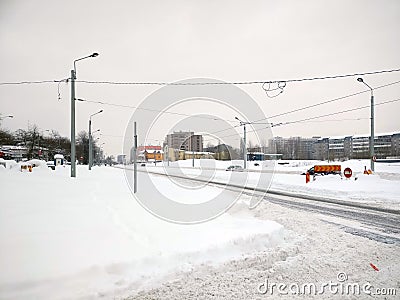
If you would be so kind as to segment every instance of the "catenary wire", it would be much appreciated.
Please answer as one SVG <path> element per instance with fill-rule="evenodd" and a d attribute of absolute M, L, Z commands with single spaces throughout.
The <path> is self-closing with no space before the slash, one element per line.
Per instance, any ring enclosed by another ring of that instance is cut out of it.
<path fill-rule="evenodd" d="M 276 83 L 280 85 L 292 82 L 298 82 L 311 81 L 342 78 L 360 76 L 399 72 L 400 70 L 398 67 L 397 69 L 381 70 L 377 71 L 363 72 L 344 74 L 332 75 L 315 77 L 299 78 L 290 79 L 282 80 L 269 80 L 249 81 L 227 82 L 132 82 L 110 81 L 98 81 L 76 80 L 75 82 L 91 84 L 101 84 L 124 85 L 159 85 L 163 86 L 170 85 L 188 85 L 186 86 L 195 85 L 244 85 L 261 84 Z M 4 82 L 0 82 L 0 85 L 11 85 L 34 84 L 57 83 L 67 81 L 69 80 L 61 79 L 63 80 L 52 80 L 30 81 Z"/>
<path fill-rule="evenodd" d="M 307 122 L 320 118 L 341 114 L 349 112 L 363 109 L 368 108 L 370 108 L 370 105 L 365 105 L 367 106 L 362 106 L 350 109 L 340 111 L 332 113 L 321 115 L 293 121 L 279 123 L 275 126 L 267 126 L 262 128 L 256 129 L 247 130 L 246 132 L 248 133 L 255 132 L 259 130 L 267 129 L 269 128 L 293 124 Z M 393 99 L 395 100 L 390 100 L 374 104 L 374 106 L 378 106 L 392 103 L 400 101 L 400 99 Z M 225 138 L 233 136 L 235 136 L 239 133 L 234 133 L 236 134 L 232 134 L 215 138 L 209 140 L 213 140 Z"/>

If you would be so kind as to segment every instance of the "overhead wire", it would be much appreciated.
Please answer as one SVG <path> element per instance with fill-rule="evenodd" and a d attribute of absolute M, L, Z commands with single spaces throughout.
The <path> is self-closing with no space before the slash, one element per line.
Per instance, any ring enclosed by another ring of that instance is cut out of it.
<path fill-rule="evenodd" d="M 348 109 L 336 112 L 316 116 L 297 120 L 293 121 L 278 123 L 274 125 L 256 129 L 247 130 L 246 133 L 256 132 L 257 131 L 270 128 L 275 127 L 294 124 L 306 122 L 311 122 L 309 121 L 325 117 L 330 116 L 341 114 L 349 112 L 363 109 L 368 108 L 370 108 L 370 105 L 364 105 L 366 106 L 355 107 L 357 108 Z M 400 101 L 400 97 L 399 99 L 390 100 L 378 103 L 375 103 L 374 106 L 378 106 L 392 103 Z M 213 141 L 217 139 L 220 139 L 233 136 L 235 136 L 239 133 L 235 133 L 230 135 L 222 136 L 217 138 L 206 140 L 207 141 Z M 370 119 L 368 118 L 357 118 L 357 120 L 364 119 Z"/>
<path fill-rule="evenodd" d="M 399 72 L 400 68 L 395 69 L 383 70 L 376 71 L 343 74 L 313 77 L 297 78 L 282 80 L 268 80 L 248 81 L 226 82 L 133 82 L 111 81 L 99 81 L 77 80 L 75 82 L 91 84 L 100 84 L 123 85 L 159 85 L 163 86 L 172 85 L 182 86 L 201 85 L 235 85 L 270 84 L 275 83 L 279 86 L 276 88 L 268 88 L 270 91 L 283 89 L 286 84 L 292 82 L 299 82 L 321 80 L 342 78 L 359 76 L 372 75 L 387 73 Z M 57 83 L 65 81 L 65 79 L 60 80 L 51 80 L 29 81 L 4 82 L 0 82 L 0 85 L 13 85 L 30 84 L 34 84 Z"/>
<path fill-rule="evenodd" d="M 309 105 L 295 109 L 285 112 L 273 115 L 250 122 L 248 123 L 256 123 L 261 121 L 268 120 L 281 116 L 283 116 L 297 112 L 308 109 L 331 103 L 348 98 L 368 92 L 370 92 L 370 90 L 366 90 L 358 92 L 339 97 L 320 102 L 315 104 Z M 395 81 L 390 83 L 375 87 L 374 90 L 380 89 L 383 88 L 400 83 L 400 79 L 399 81 Z M 223 129 L 217 132 L 219 132 L 225 131 L 231 129 L 231 127 L 229 128 Z"/>
<path fill-rule="evenodd" d="M 160 85 L 164 86 L 169 85 L 185 86 L 202 85 L 241 85 L 262 84 L 263 88 L 266 92 L 268 97 L 275 97 L 267 94 L 269 92 L 279 91 L 279 96 L 288 82 L 299 82 L 320 80 L 344 78 L 349 77 L 372 75 L 387 73 L 399 72 L 400 69 L 391 69 L 389 70 L 385 70 L 366 72 L 326 76 L 292 79 L 268 81 L 250 81 L 228 82 L 154 82 L 128 82 L 106 81 L 95 81 L 77 80 L 76 82 L 91 84 L 103 84 L 126 85 Z M 270 119 L 326 104 L 344 99 L 367 92 L 370 90 L 363 91 L 336 98 L 332 99 L 326 101 L 285 112 L 251 122 L 255 124 L 260 121 Z M 139 109 L 177 115 L 204 118 L 206 119 L 221 120 L 216 118 L 201 116 L 194 116 L 176 112 L 160 111 L 152 109 L 140 108 L 136 106 L 108 103 L 100 101 L 95 101 L 80 99 L 76 100 L 81 101 L 128 108 Z M 42 84 L 53 83 L 58 83 L 58 99 L 60 99 L 60 83 L 69 81 L 69 79 L 62 79 L 60 80 L 23 81 L 15 82 L 0 82 L 0 85 Z M 286 125 L 313 119 L 318 117 L 314 117 L 296 121 L 281 123 Z M 399 80 L 391 83 L 374 88 L 374 90 L 389 86 L 400 82 Z M 340 113 L 366 108 L 370 106 L 364 106 L 364 107 L 348 110 Z M 217 133 L 232 129 L 231 127 L 214 132 Z M 377 104 L 375 105 L 381 105 L 397 101 L 399 100 L 393 100 L 393 101 Z M 277 84 L 277 87 L 271 87 L 271 84 Z M 334 114 L 327 114 L 319 117 L 334 115 Z M 236 122 L 232 120 L 228 122 Z"/>
<path fill-rule="evenodd" d="M 90 100 L 78 98 L 77 97 L 76 101 L 106 105 L 117 107 L 136 109 L 148 111 L 156 112 L 164 114 L 169 114 L 183 116 L 190 117 L 207 119 L 210 120 L 221 121 L 236 122 L 236 120 L 230 120 L 222 119 L 214 117 L 209 117 L 201 115 L 194 115 L 182 113 L 168 111 L 166 110 L 161 110 L 146 108 L 135 106 L 119 104 L 112 103 L 101 101 Z"/>
<path fill-rule="evenodd" d="M 364 105 L 366 106 L 362 106 L 354 108 L 341 111 L 333 113 L 326 114 L 314 117 L 311 117 L 294 121 L 291 121 L 283 123 L 283 125 L 293 124 L 315 119 L 330 116 L 345 113 L 357 110 L 368 108 L 370 108 L 370 105 Z M 382 102 L 374 104 L 374 107 L 395 102 L 400 101 L 400 97 L 399 99 L 396 99 Z"/>
<path fill-rule="evenodd" d="M 260 123 L 262 121 L 290 114 L 304 110 L 316 107 L 348 98 L 365 93 L 371 91 L 369 90 L 362 91 L 335 98 L 324 101 L 314 104 L 302 107 L 289 111 L 277 114 L 264 118 L 249 122 L 247 123 L 256 125 L 261 124 L 268 124 L 273 125 L 267 128 L 279 126 L 287 123 L 278 122 L 272 123 L 268 122 Z M 136 106 L 127 105 L 111 103 L 103 101 L 97 101 L 77 98 L 76 101 L 106 105 L 117 107 L 136 109 L 151 111 L 168 114 L 184 116 L 191 117 L 196 117 L 210 120 L 227 121 L 233 123 L 238 121 L 236 120 L 224 120 L 210 117 L 193 115 L 181 113 L 162 110 L 143 108 Z M 374 88 L 374 90 L 383 88 L 400 83 L 400 80 L 382 85 Z M 208 134 L 214 134 L 219 133 L 230 130 L 237 127 L 242 126 L 239 124 L 232 127 L 226 128 L 210 133 Z"/>

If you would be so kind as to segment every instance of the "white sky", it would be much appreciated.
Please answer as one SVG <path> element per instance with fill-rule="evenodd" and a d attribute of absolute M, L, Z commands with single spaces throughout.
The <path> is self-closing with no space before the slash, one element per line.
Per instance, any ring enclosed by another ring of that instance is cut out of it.
<path fill-rule="evenodd" d="M 365 1 L 154 1 L 0 1 L 0 82 L 61 79 L 69 77 L 73 61 L 94 52 L 101 53 L 97 58 L 77 62 L 77 80 L 142 81 L 155 81 L 170 82 L 189 78 L 204 77 L 227 81 L 275 80 L 363 72 L 400 68 L 400 0 Z M 61 84 L 61 102 L 58 97 L 56 84 L 0 86 L 0 113 L 14 115 L 14 119 L 4 119 L 2 126 L 12 130 L 27 127 L 28 123 L 37 125 L 43 130 L 54 129 L 66 136 L 70 135 L 70 94 L 68 85 Z M 259 85 L 241 87 L 255 100 L 268 116 L 360 91 L 366 89 L 354 78 L 288 84 L 283 94 L 273 99 L 267 97 Z M 133 110 L 78 102 L 76 131 L 86 130 L 89 115 L 103 108 L 104 113 L 93 118 L 94 129 L 101 128 L 101 142 L 105 142 L 105 152 L 116 155 L 122 151 L 122 136 Z M 273 128 L 274 136 L 326 136 L 369 133 L 369 108 L 328 118 L 344 121 L 304 123 Z M 137 105 L 159 86 L 118 86 L 77 84 L 77 97 L 128 105 Z M 369 104 L 369 92 L 355 97 L 271 120 L 276 123 L 296 120 Z M 376 133 L 400 131 L 400 102 L 376 107 Z M 400 84 L 375 91 L 375 103 L 400 98 Z M 373 87 L 400 80 L 399 73 L 365 76 L 364 80 Z M 163 140 L 164 134 L 152 138 Z M 192 113 L 187 106 L 183 112 Z"/>

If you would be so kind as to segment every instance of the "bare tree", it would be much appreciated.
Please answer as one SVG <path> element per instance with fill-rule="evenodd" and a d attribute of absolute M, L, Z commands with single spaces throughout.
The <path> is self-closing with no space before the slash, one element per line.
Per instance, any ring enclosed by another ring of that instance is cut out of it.
<path fill-rule="evenodd" d="M 89 137 L 87 132 L 85 131 L 80 131 L 78 134 L 76 141 L 76 156 L 78 160 L 81 164 L 88 164 L 89 156 Z"/>

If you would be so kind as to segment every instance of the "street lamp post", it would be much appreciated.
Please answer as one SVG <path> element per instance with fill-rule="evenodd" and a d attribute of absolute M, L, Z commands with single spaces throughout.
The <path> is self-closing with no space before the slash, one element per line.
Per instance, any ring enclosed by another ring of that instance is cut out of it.
<path fill-rule="evenodd" d="M 195 165 L 195 158 L 194 145 L 193 147 L 194 141 L 194 135 L 191 135 L 190 140 L 190 144 L 192 152 L 192 165 L 193 169 Z"/>
<path fill-rule="evenodd" d="M 93 159 L 93 155 L 92 146 L 93 148 L 92 142 L 94 141 L 92 141 L 91 124 L 91 119 L 93 116 L 103 112 L 103 110 L 101 110 L 97 112 L 91 115 L 90 114 L 89 123 L 89 161 L 88 166 L 89 164 L 89 170 L 91 170 Z"/>
<path fill-rule="evenodd" d="M 244 165 L 244 169 L 248 168 L 247 167 L 247 151 L 246 142 L 247 144 L 246 137 L 246 125 L 249 124 L 250 124 L 250 122 L 246 122 L 242 121 L 237 117 L 234 118 L 240 122 L 240 126 L 243 126 L 244 130 L 244 136 L 243 140 L 244 144 L 243 148 L 244 159 L 243 157 Z"/>
<path fill-rule="evenodd" d="M 164 161 L 166 157 L 167 162 L 167 166 L 169 166 L 169 147 L 167 144 L 164 148 Z"/>
<path fill-rule="evenodd" d="M 371 116 L 370 121 L 371 119 L 370 128 L 371 126 L 370 145 L 370 162 L 371 170 L 374 171 L 375 171 L 374 166 L 374 158 L 375 154 L 374 149 L 374 101 L 373 88 L 366 83 L 363 79 L 364 78 L 357 78 L 357 80 L 365 85 L 370 89 L 371 95 Z"/>
<path fill-rule="evenodd" d="M 74 60 L 74 68 L 71 72 L 71 177 L 76 177 L 76 149 L 75 128 L 75 80 L 77 79 L 76 74 L 76 62 L 87 58 L 94 57 L 96 57 L 100 54 L 96 53 L 93 53 L 93 54 Z"/>

